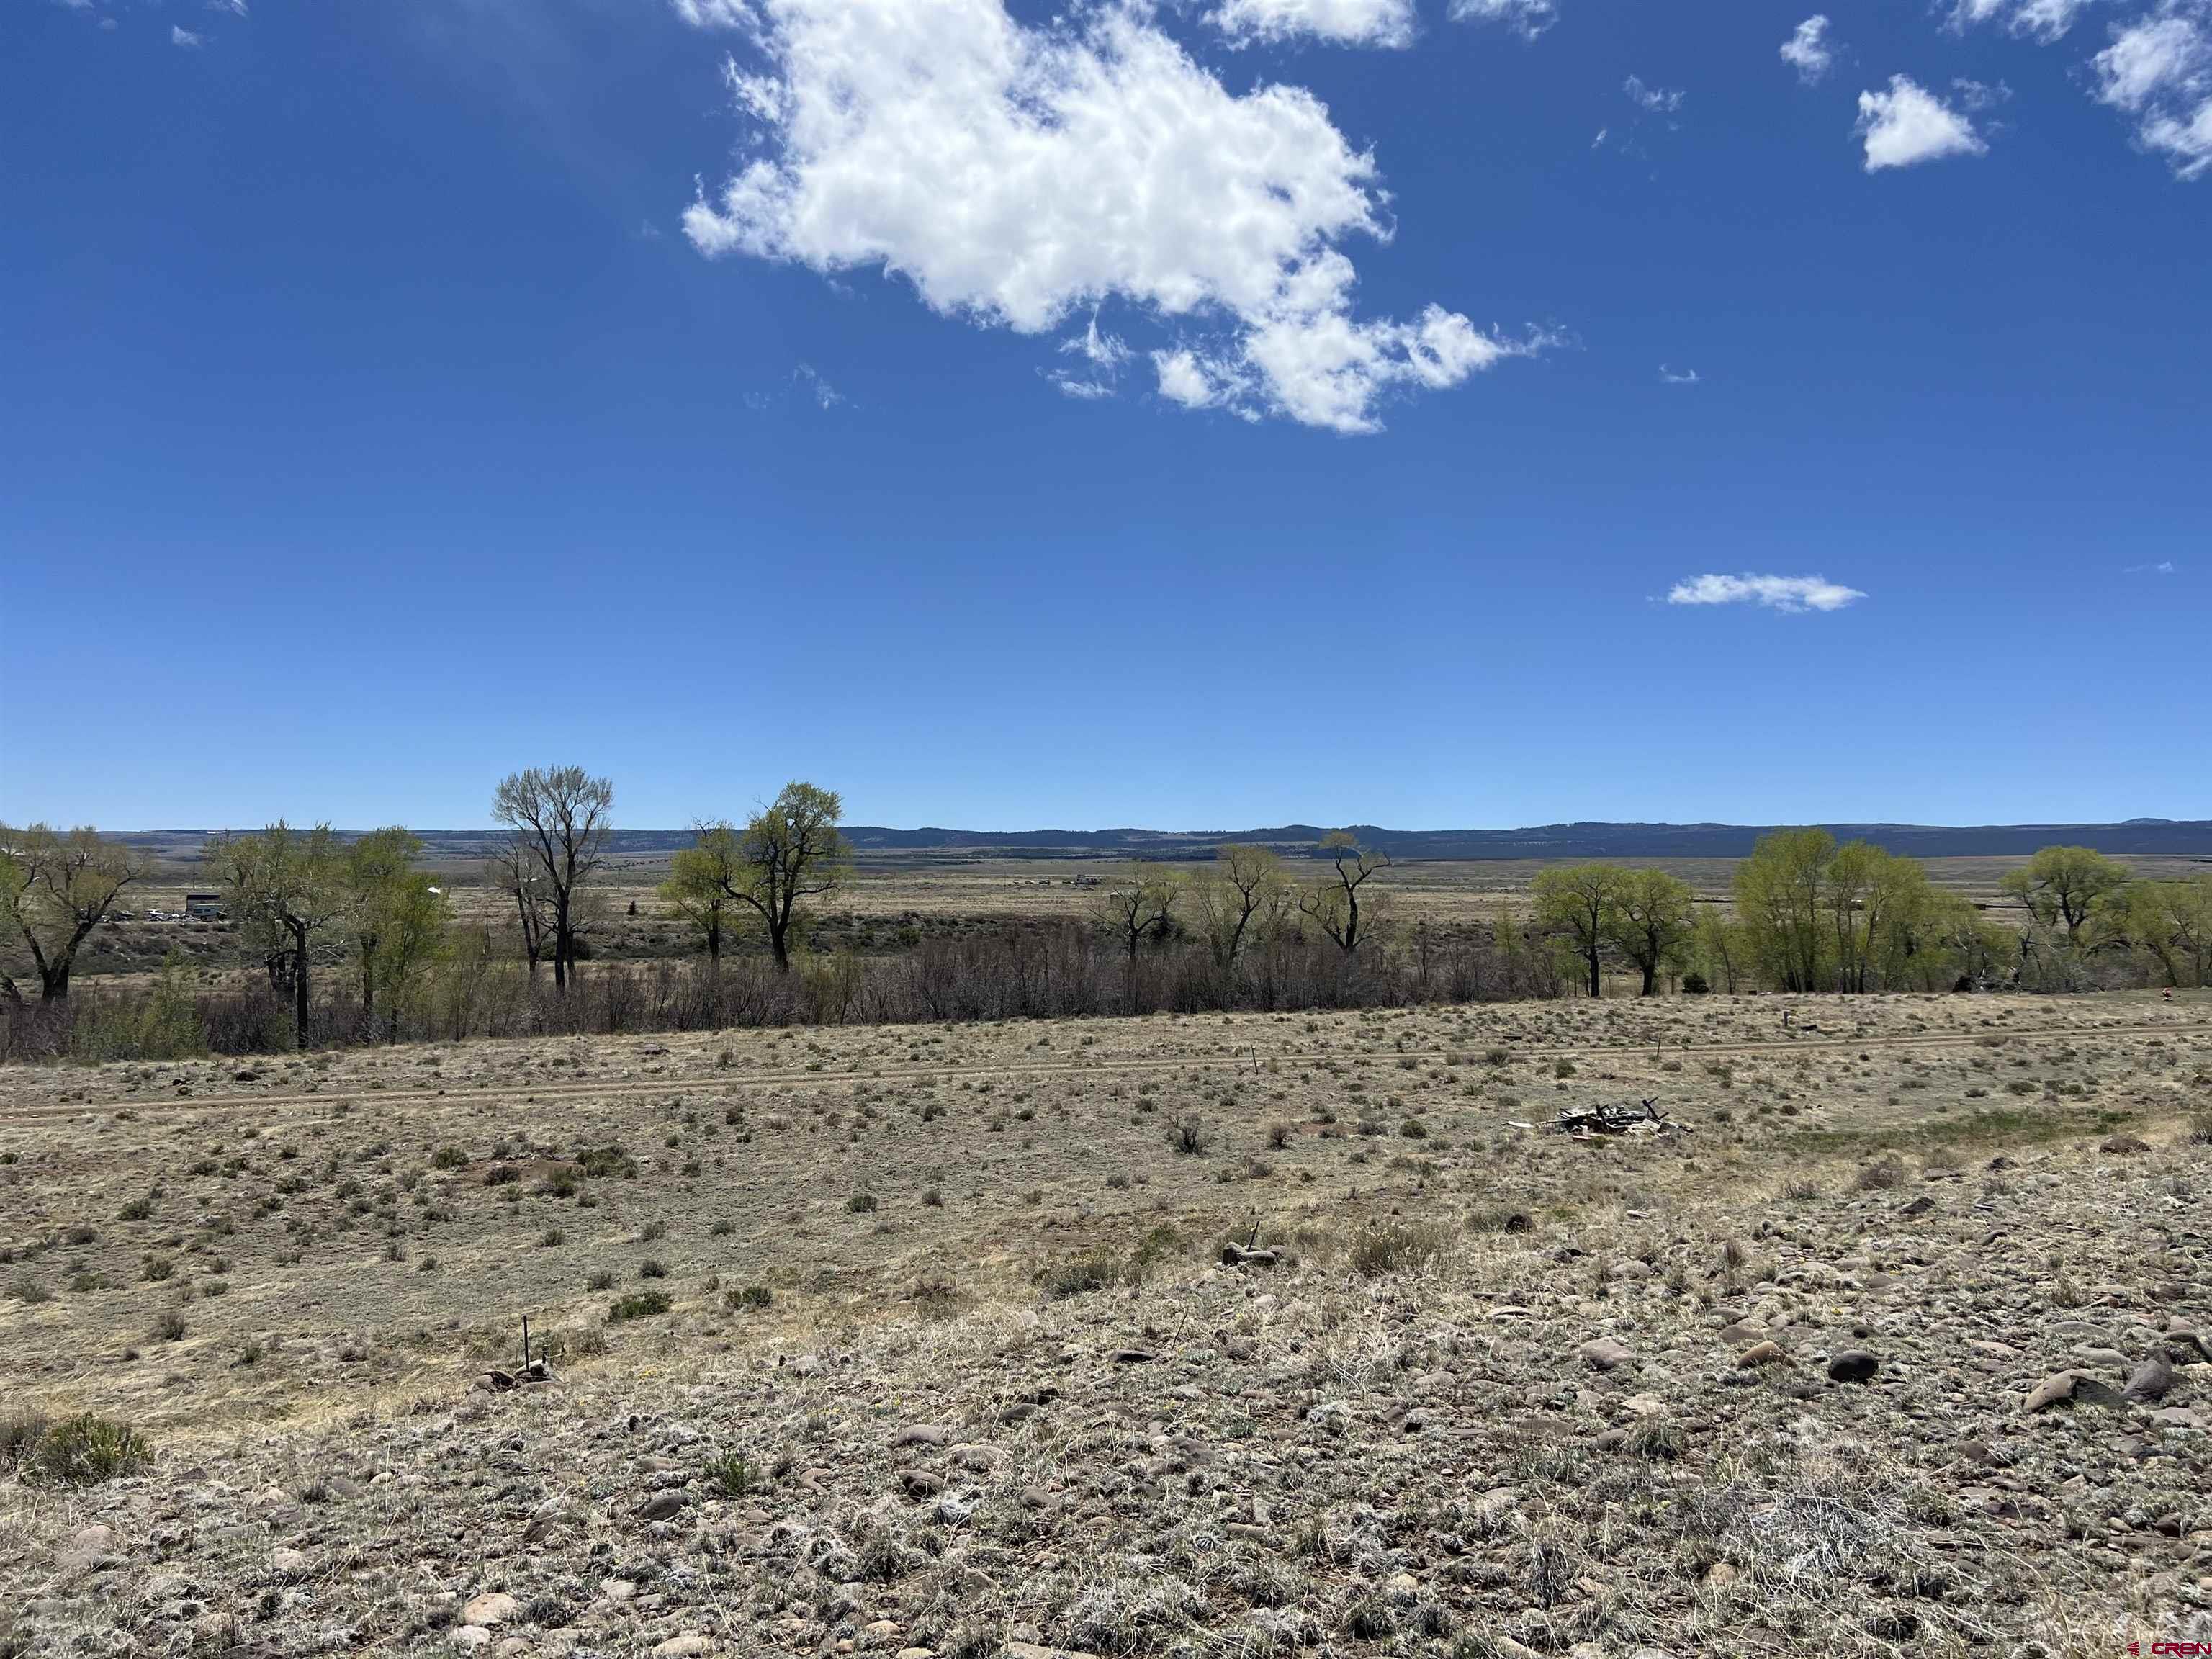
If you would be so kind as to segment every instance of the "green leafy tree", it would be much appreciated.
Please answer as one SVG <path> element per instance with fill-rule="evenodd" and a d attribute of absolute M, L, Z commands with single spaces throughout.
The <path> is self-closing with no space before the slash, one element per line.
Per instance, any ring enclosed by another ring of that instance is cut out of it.
<path fill-rule="evenodd" d="M 313 946 L 343 912 L 347 902 L 343 856 L 327 823 L 301 833 L 281 820 L 259 833 L 218 836 L 205 845 L 202 858 L 220 884 L 242 939 L 262 957 L 273 984 L 290 989 L 293 1006 L 295 1041 L 304 1044 L 309 1030 Z"/>
<path fill-rule="evenodd" d="M 719 963 L 736 890 L 743 874 L 744 855 L 739 836 L 728 823 L 701 823 L 695 825 L 695 845 L 679 850 L 672 856 L 670 877 L 658 887 L 659 896 L 697 933 L 710 961 Z"/>
<path fill-rule="evenodd" d="M 2133 883 L 2124 890 L 2123 902 L 2117 906 L 2116 923 L 2128 942 L 2151 957 L 2159 965 L 2169 987 L 2203 986 L 2212 982 L 2207 970 L 2212 969 L 2212 872 L 2182 880 Z"/>
<path fill-rule="evenodd" d="M 792 945 L 801 935 L 807 920 L 801 903 L 831 892 L 850 874 L 850 851 L 838 828 L 843 811 L 840 795 L 802 781 L 793 781 L 737 833 L 736 878 L 725 887 L 727 897 L 753 910 L 767 928 L 773 958 L 780 971 L 790 969 Z"/>
<path fill-rule="evenodd" d="M 1346 956 L 1356 952 L 1363 939 L 1372 936 L 1381 908 L 1375 895 L 1363 900 L 1362 890 L 1391 862 L 1387 854 L 1363 848 L 1350 830 L 1336 830 L 1323 837 L 1320 849 L 1330 857 L 1334 875 L 1310 886 L 1297 896 L 1297 906 Z"/>
<path fill-rule="evenodd" d="M 2037 921 L 2047 928 L 2063 927 L 2069 947 L 2082 945 L 2084 931 L 2130 880 L 2128 867 L 2086 847 L 2053 846 L 2039 849 L 2023 868 L 2007 874 L 2001 889 L 2021 902 Z"/>
<path fill-rule="evenodd" d="M 1565 939 L 1582 964 L 1589 995 L 1602 997 L 1602 962 L 1613 945 L 1619 929 L 1621 895 L 1632 872 L 1613 864 L 1589 862 L 1539 872 L 1534 884 L 1535 920 L 1540 927 Z"/>
<path fill-rule="evenodd" d="M 1716 906 L 1698 911 L 1694 921 L 1692 947 L 1694 959 L 1708 984 L 1729 994 L 1736 993 L 1749 968 L 1748 949 L 1741 924 L 1725 915 Z"/>
<path fill-rule="evenodd" d="M 1736 913 L 1754 961 L 1771 983 L 1784 990 L 1803 992 L 1823 988 L 1830 957 L 1826 877 L 1838 850 L 1832 836 L 1820 829 L 1777 830 L 1760 838 L 1751 854 L 1738 865 L 1735 881 Z"/>
<path fill-rule="evenodd" d="M 1621 870 L 1611 908 L 1609 936 L 1613 947 L 1640 972 L 1641 996 L 1655 994 L 1659 972 L 1686 963 L 1694 926 L 1694 895 L 1687 884 L 1659 869 Z"/>
<path fill-rule="evenodd" d="M 450 904 L 427 873 L 412 867 L 423 845 L 410 831 L 396 826 L 369 832 L 344 849 L 342 872 L 345 923 L 358 965 L 364 1019 L 374 1021 L 380 999 L 396 1027 L 400 1005 L 420 974 L 441 952 L 451 918 Z"/>
<path fill-rule="evenodd" d="M 549 923 L 556 987 L 565 991 L 573 975 L 582 921 L 580 893 L 604 860 L 611 830 L 612 783 L 605 777 L 592 777 L 579 766 L 529 769 L 509 775 L 495 790 L 494 820 L 515 830 L 519 883 L 523 906 L 539 905 Z"/>
<path fill-rule="evenodd" d="M 145 866 L 124 847 L 102 840 L 94 829 L 83 825 L 64 833 L 36 823 L 24 830 L 0 824 L 0 921 L 27 955 L 40 980 L 41 1000 L 58 1001 L 68 996 L 74 963 L 81 945 L 107 918 L 125 887 L 143 878 Z M 18 1006 L 24 1000 L 13 975 L 0 968 L 0 994 Z"/>

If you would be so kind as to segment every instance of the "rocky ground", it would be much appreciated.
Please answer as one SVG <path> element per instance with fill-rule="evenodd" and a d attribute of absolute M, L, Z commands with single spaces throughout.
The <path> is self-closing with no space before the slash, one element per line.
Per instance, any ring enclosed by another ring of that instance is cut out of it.
<path fill-rule="evenodd" d="M 1759 999 L 1347 1015 L 409 1050 L 290 1065 L 8 1073 L 0 1099 L 0 1653 L 945 1654 L 2036 1653 L 2095 1656 L 2212 1633 L 2212 1004 L 2196 1000 Z M 143 1430 L 150 1455 L 98 1484 L 65 1485 L 33 1429 L 88 1410 Z M 1590 1142 L 1543 1132 L 1560 1108 L 1653 1096 L 1692 1128 Z M 553 1343 L 544 1381 L 521 1366 L 523 1314 Z"/>

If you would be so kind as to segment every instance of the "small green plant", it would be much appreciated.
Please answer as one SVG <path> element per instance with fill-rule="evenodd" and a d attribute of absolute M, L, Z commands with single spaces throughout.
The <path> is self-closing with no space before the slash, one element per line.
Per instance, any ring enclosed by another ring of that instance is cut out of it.
<path fill-rule="evenodd" d="M 608 1323 L 618 1323 L 666 1314 L 673 1306 L 672 1299 L 663 1291 L 655 1289 L 617 1298 L 609 1304 Z"/>
<path fill-rule="evenodd" d="M 733 1450 L 718 1455 L 707 1462 L 703 1471 L 708 1483 L 724 1497 L 742 1498 L 750 1494 L 758 1485 L 760 1472 L 742 1450 Z"/>
<path fill-rule="evenodd" d="M 438 1149 L 432 1154 L 431 1165 L 439 1170 L 448 1171 L 463 1167 L 468 1161 L 466 1153 L 458 1147 L 447 1146 Z"/>
<path fill-rule="evenodd" d="M 751 1285 L 740 1288 L 734 1288 L 725 1293 L 725 1305 L 733 1312 L 769 1307 L 773 1300 L 773 1294 L 767 1286 L 757 1285 Z"/>

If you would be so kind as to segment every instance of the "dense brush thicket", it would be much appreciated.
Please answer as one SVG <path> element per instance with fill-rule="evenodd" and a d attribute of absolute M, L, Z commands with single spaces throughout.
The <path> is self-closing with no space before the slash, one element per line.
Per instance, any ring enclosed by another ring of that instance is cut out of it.
<path fill-rule="evenodd" d="M 1556 997 L 1565 987 L 1552 955 L 1468 940 L 1343 951 L 1332 945 L 1289 940 L 1249 950 L 1228 969 L 1200 945 L 1169 945 L 1130 957 L 1080 924 L 928 941 L 894 957 L 803 957 L 786 973 L 767 960 L 592 963 L 564 993 L 516 961 L 449 960 L 428 967 L 404 998 L 365 1013 L 359 1000 L 337 993 L 311 1006 L 306 1046 L 692 1030 L 801 1024 L 890 1024 L 1249 1010 L 1272 1012 Z M 127 989 L 86 984 L 64 1002 L 0 1010 L 0 1059 L 154 1060 L 282 1051 L 295 1047 L 292 1002 L 264 983 L 208 989 L 179 965 L 148 985 Z"/>

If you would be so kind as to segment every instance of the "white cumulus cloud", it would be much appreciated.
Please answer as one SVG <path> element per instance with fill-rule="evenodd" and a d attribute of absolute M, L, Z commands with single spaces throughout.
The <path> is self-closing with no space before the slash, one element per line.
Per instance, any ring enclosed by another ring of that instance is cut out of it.
<path fill-rule="evenodd" d="M 1224 0 L 1209 15 L 1209 21 L 1235 43 L 1272 42 L 1307 36 L 1337 44 L 1396 48 L 1410 46 L 1414 39 L 1416 17 L 1413 0 Z"/>
<path fill-rule="evenodd" d="M 936 312 L 1030 334 L 1055 329 L 1073 312 L 1118 297 L 1170 324 L 1183 339 L 1155 360 L 1163 395 L 1182 404 L 1276 415 L 1349 433 L 1376 429 L 1379 405 L 1393 390 L 1449 387 L 1504 357 L 1535 348 L 1479 331 L 1465 316 L 1432 304 L 1411 321 L 1354 314 L 1355 269 L 1340 245 L 1353 237 L 1390 238 L 1373 157 L 1349 145 L 1310 92 L 1276 84 L 1234 95 L 1154 24 L 1145 0 L 1110 0 L 1051 24 L 1023 24 L 998 0 L 933 0 L 927 5 L 813 0 L 674 0 L 682 16 L 745 33 L 755 66 L 728 68 L 734 102 L 757 129 L 755 156 L 685 213 L 685 231 L 702 252 L 792 261 L 825 273 L 874 266 L 905 277 Z"/>
<path fill-rule="evenodd" d="M 1819 575 L 1795 576 L 1746 574 L 1739 575 L 1707 574 L 1679 580 L 1666 594 L 1667 604 L 1680 605 L 1711 605 L 1747 603 L 1790 612 L 1838 611 L 1866 596 L 1863 592 L 1834 583 Z"/>
<path fill-rule="evenodd" d="M 170 33 L 170 39 L 173 45 L 183 48 L 198 48 L 203 43 L 203 37 L 200 33 L 173 25 Z"/>
<path fill-rule="evenodd" d="M 1454 21 L 1505 24 L 1527 40 L 1533 40 L 1556 21 L 1556 0 L 1451 0 L 1448 15 Z"/>
<path fill-rule="evenodd" d="M 1833 65 L 1833 49 L 1828 37 L 1829 18 L 1818 13 L 1802 21 L 1779 49 L 1779 57 L 1796 70 L 1802 82 L 1808 85 L 1818 83 Z"/>
<path fill-rule="evenodd" d="M 1903 74 L 1893 76 L 1887 91 L 1862 91 L 1858 99 L 1859 118 L 1856 130 L 1864 139 L 1865 170 L 1870 173 L 1957 155 L 1981 155 L 1987 145 L 1977 136 L 1969 119 Z"/>

